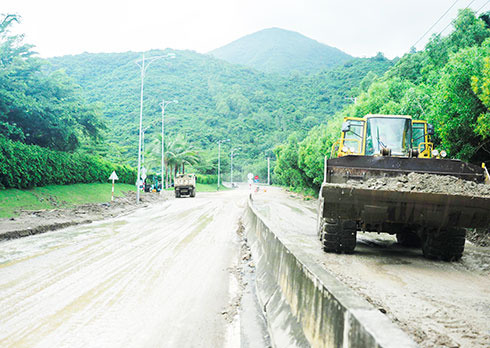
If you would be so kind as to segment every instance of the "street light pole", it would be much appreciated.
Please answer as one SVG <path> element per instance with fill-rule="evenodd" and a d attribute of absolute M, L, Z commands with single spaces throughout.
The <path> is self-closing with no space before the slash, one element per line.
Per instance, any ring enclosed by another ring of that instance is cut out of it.
<path fill-rule="evenodd" d="M 225 140 L 219 140 L 218 143 L 218 181 L 217 188 L 218 192 L 220 188 L 220 152 L 221 144 L 225 142 L 229 142 L 230 140 L 231 139 L 227 139 Z"/>
<path fill-rule="evenodd" d="M 145 133 L 146 129 L 143 129 L 142 136 L 142 167 L 144 167 L 144 163 L 145 149 Z"/>
<path fill-rule="evenodd" d="M 141 156 L 142 158 L 141 167 L 144 168 L 145 154 L 145 135 L 146 131 L 151 127 L 146 127 L 148 128 L 144 128 L 142 132 L 142 144 L 141 149 L 142 147 L 142 152 Z"/>
<path fill-rule="evenodd" d="M 145 73 L 151 63 L 159 59 L 164 58 L 175 58 L 175 53 L 170 53 L 166 55 L 154 56 L 149 58 L 145 58 L 144 52 L 142 58 L 134 62 L 140 67 L 141 82 L 140 95 L 140 108 L 139 131 L 138 158 L 137 179 L 136 184 L 137 188 L 136 197 L 136 203 L 139 203 L 140 199 L 140 189 L 141 167 L 142 133 L 142 124 L 143 104 L 144 82 Z"/>
<path fill-rule="evenodd" d="M 165 163 L 164 159 L 165 151 L 164 147 L 165 143 L 164 136 L 165 136 L 164 127 L 164 119 L 165 107 L 170 104 L 173 103 L 178 103 L 178 100 L 167 101 L 163 100 L 160 104 L 162 112 L 162 130 L 161 157 L 161 174 L 162 188 L 159 194 L 163 194 L 163 191 L 164 187 L 167 188 L 167 184 L 166 177 L 164 177 L 165 169 Z M 165 187 L 164 185 L 165 182 Z"/>

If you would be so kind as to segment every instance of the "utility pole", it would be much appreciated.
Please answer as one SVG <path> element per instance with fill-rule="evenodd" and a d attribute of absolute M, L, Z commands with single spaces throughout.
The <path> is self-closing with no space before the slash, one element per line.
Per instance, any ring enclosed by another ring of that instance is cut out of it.
<path fill-rule="evenodd" d="M 164 158 L 165 152 L 164 146 L 165 144 L 164 135 L 165 137 L 164 126 L 164 121 L 165 107 L 170 104 L 173 103 L 178 103 L 178 100 L 167 101 L 163 100 L 160 104 L 162 112 L 162 132 L 161 137 L 162 135 L 161 150 L 161 176 L 162 188 L 159 194 L 163 194 L 163 190 L 167 188 L 167 184 L 166 176 L 163 175 L 167 172 L 165 172 L 165 162 Z"/>
<path fill-rule="evenodd" d="M 175 53 L 169 53 L 165 55 L 158 56 L 154 56 L 149 58 L 145 58 L 144 52 L 141 59 L 134 61 L 140 68 L 141 81 L 140 94 L 140 108 L 139 131 L 138 158 L 137 179 L 136 184 L 137 188 L 136 197 L 136 203 L 139 203 L 140 199 L 140 191 L 141 167 L 141 162 L 142 140 L 142 127 L 143 105 L 144 79 L 146 71 L 151 63 L 157 60 L 164 58 L 175 58 Z"/>
<path fill-rule="evenodd" d="M 231 187 L 233 187 L 233 157 L 237 155 L 235 151 L 238 151 L 242 148 L 231 149 L 230 160 L 230 177 Z"/>
<path fill-rule="evenodd" d="M 144 129 L 142 133 L 142 167 L 144 167 L 144 163 L 145 147 L 145 133 L 146 129 Z"/>
<path fill-rule="evenodd" d="M 225 142 L 229 142 L 230 140 L 231 139 L 227 139 L 225 140 L 219 140 L 218 143 L 218 173 L 217 188 L 218 192 L 220 188 L 220 152 L 221 144 Z"/>

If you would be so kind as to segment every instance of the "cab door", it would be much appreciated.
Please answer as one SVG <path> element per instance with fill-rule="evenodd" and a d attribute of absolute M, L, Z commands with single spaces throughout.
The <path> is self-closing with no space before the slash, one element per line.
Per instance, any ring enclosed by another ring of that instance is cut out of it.
<path fill-rule="evenodd" d="M 431 126 L 425 121 L 421 120 L 412 120 L 412 148 L 417 149 L 419 152 L 418 158 L 432 158 L 433 143 L 429 142 L 429 135 L 433 134 L 433 131 L 430 131 Z"/>

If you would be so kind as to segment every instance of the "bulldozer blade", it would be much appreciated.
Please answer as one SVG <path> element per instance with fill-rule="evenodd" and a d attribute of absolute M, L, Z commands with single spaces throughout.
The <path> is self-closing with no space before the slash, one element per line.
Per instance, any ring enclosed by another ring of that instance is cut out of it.
<path fill-rule="evenodd" d="M 466 163 L 459 160 L 445 159 L 434 159 L 380 156 L 364 156 L 350 155 L 327 160 L 326 168 L 326 182 L 335 183 L 344 183 L 351 179 L 363 180 L 375 177 L 396 176 L 412 173 L 413 172 L 418 173 L 442 175 L 451 175 L 463 179 L 483 183 L 485 179 L 484 168 L 475 165 Z"/>
<path fill-rule="evenodd" d="M 391 190 L 359 188 L 341 184 L 324 183 L 321 188 L 322 214 L 324 218 L 355 220 L 366 226 L 371 226 L 366 230 L 383 231 L 383 226 L 390 224 L 416 225 L 421 226 L 439 228 L 450 226 L 455 227 L 473 228 L 490 226 L 490 197 L 476 197 L 460 195 L 406 191 L 395 191 Z"/>

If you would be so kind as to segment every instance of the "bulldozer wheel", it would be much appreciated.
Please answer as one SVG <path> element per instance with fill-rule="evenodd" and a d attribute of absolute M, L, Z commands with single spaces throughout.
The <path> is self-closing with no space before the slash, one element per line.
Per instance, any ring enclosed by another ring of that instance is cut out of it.
<path fill-rule="evenodd" d="M 456 261 L 461 258 L 464 250 L 465 238 L 466 230 L 462 228 L 446 228 L 439 231 L 435 230 L 427 231 L 423 239 L 422 246 L 423 253 L 426 258 L 447 261 Z"/>
<path fill-rule="evenodd" d="M 323 244 L 323 248 L 325 252 L 347 253 L 345 254 L 353 253 L 356 245 L 357 225 L 355 221 L 335 219 L 324 219 L 321 238 Z"/>
<path fill-rule="evenodd" d="M 412 230 L 408 228 L 406 228 L 401 231 L 397 233 L 396 234 L 397 242 L 401 245 L 406 247 L 410 247 L 417 248 L 421 247 L 422 242 L 419 236 Z"/>

